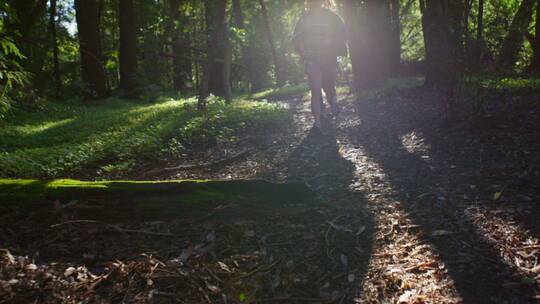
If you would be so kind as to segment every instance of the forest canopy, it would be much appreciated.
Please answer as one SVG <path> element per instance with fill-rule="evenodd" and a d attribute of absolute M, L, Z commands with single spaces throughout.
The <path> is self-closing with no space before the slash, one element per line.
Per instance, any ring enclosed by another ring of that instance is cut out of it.
<path fill-rule="evenodd" d="M 154 98 L 161 95 L 205 96 L 212 94 L 228 99 L 237 92 L 257 92 L 270 87 L 299 84 L 305 81 L 303 65 L 292 44 L 291 37 L 296 21 L 305 9 L 303 1 L 280 0 L 268 1 L 221 0 L 215 1 L 165 0 L 161 1 L 117 0 L 31 0 L 27 1 L 7 0 L 0 3 L 0 33 L 1 37 L 0 60 L 1 111 L 5 114 L 10 106 L 35 105 L 41 99 L 100 99 L 112 95 L 129 97 Z M 445 1 L 403 0 L 371 1 L 337 0 L 333 8 L 346 21 L 349 32 L 350 57 L 341 59 L 340 82 L 361 89 L 379 84 L 389 78 L 404 75 L 427 76 L 427 81 L 439 82 L 455 74 L 494 75 L 498 76 L 537 72 L 539 68 L 537 15 L 535 11 L 536 0 L 479 1 L 475 0 Z"/>

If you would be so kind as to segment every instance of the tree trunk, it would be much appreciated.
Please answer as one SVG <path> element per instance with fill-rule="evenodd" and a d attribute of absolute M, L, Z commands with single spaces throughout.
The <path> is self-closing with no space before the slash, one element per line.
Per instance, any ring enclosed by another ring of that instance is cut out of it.
<path fill-rule="evenodd" d="M 175 90 L 180 91 L 185 91 L 188 89 L 188 85 L 192 80 L 193 75 L 192 70 L 192 62 L 189 60 L 181 58 L 183 54 L 184 58 L 189 57 L 190 49 L 189 51 L 190 40 L 188 36 L 184 31 L 185 27 L 187 27 L 186 17 L 181 12 L 181 7 L 185 0 L 170 0 L 169 5 L 169 11 L 171 22 L 170 29 L 172 40 L 172 52 L 175 56 L 172 61 L 173 71 L 173 85 Z"/>
<path fill-rule="evenodd" d="M 270 21 L 267 9 L 264 0 L 259 0 L 259 4 L 260 3 L 264 26 L 269 45 L 272 56 L 274 62 L 276 78 L 276 83 L 279 88 L 285 84 L 285 79 L 283 73 L 283 69 L 281 60 L 278 54 L 270 24 Z"/>
<path fill-rule="evenodd" d="M 225 37 L 224 42 L 224 50 L 223 54 L 224 58 L 223 63 L 223 73 L 222 77 L 224 92 L 223 96 L 227 102 L 232 102 L 232 87 L 231 82 L 232 60 L 232 46 L 230 40 L 228 28 L 226 28 L 224 33 Z"/>
<path fill-rule="evenodd" d="M 391 30 L 389 22 L 388 2 L 375 0 L 363 1 L 345 0 L 345 22 L 348 29 L 350 52 L 353 69 L 354 79 L 354 86 L 356 90 L 361 90 L 371 88 L 383 84 L 388 78 L 390 74 L 390 64 L 388 59 L 390 55 L 390 36 Z"/>
<path fill-rule="evenodd" d="M 455 83 L 457 75 L 456 66 L 456 50 L 455 39 L 452 38 L 451 25 L 451 20 L 449 15 L 448 2 L 453 0 L 420 0 L 420 7 L 422 14 L 422 22 L 424 37 L 426 56 L 426 78 L 425 85 L 432 87 L 451 87 Z"/>
<path fill-rule="evenodd" d="M 533 50 L 533 56 L 531 68 L 532 68 L 532 72 L 536 73 L 540 73 L 540 0 L 537 0 L 536 7 L 536 11 L 535 32 L 535 36 L 532 44 Z"/>
<path fill-rule="evenodd" d="M 353 75 L 353 88 L 358 91 L 361 86 L 361 76 L 363 72 L 361 66 L 361 60 L 362 54 L 361 45 L 361 41 L 359 33 L 356 29 L 360 29 L 359 16 L 358 11 L 359 7 L 359 3 L 353 0 L 343 0 L 344 10 L 344 20 L 347 28 L 349 48 L 350 57 L 352 65 Z"/>
<path fill-rule="evenodd" d="M 390 6 L 390 22 L 391 26 L 390 37 L 390 69 L 392 74 L 396 75 L 400 72 L 401 60 L 401 31 L 400 8 L 400 0 L 392 0 L 389 2 Z"/>
<path fill-rule="evenodd" d="M 523 0 L 517 12 L 514 17 L 510 26 L 509 31 L 503 42 L 498 60 L 498 67 L 503 71 L 509 72 L 513 70 L 517 61 L 518 57 L 523 45 L 525 37 L 528 31 L 529 24 L 531 24 L 533 7 L 536 1 L 534 0 Z"/>
<path fill-rule="evenodd" d="M 100 34 L 99 27 L 100 7 L 97 0 L 75 0 L 76 16 L 80 49 L 82 76 L 83 81 L 86 83 L 88 90 L 85 94 L 87 98 L 103 98 L 107 95 L 106 80 L 102 59 Z"/>
<path fill-rule="evenodd" d="M 59 52 L 57 39 L 56 20 L 55 22 L 57 11 L 57 0 L 50 0 L 50 16 L 49 23 L 51 34 L 53 54 L 53 67 L 55 83 L 55 96 L 57 99 L 61 99 L 62 91 L 62 86 L 60 70 L 59 61 Z"/>
<path fill-rule="evenodd" d="M 253 59 L 253 52 L 252 48 L 241 42 L 242 62 L 247 68 L 248 76 L 250 84 L 251 85 L 250 90 L 252 93 L 260 91 L 263 88 L 259 80 L 256 73 L 258 72 L 254 70 Z M 240 0 L 233 0 L 232 2 L 233 6 L 232 7 L 235 24 L 236 28 L 243 30 L 246 30 L 245 25 L 245 20 L 241 5 Z"/>
<path fill-rule="evenodd" d="M 120 70 L 120 88 L 126 96 L 135 96 L 137 67 L 137 33 L 135 17 L 135 12 L 133 0 L 119 0 L 119 16 L 120 38 L 120 52 L 119 56 Z"/>
<path fill-rule="evenodd" d="M 478 45 L 482 45 L 483 39 L 483 35 L 484 27 L 483 23 L 484 19 L 484 9 L 485 5 L 484 4 L 484 0 L 479 0 L 478 7 L 477 27 L 476 39 L 478 44 Z"/>
<path fill-rule="evenodd" d="M 231 53 L 230 49 L 229 36 L 226 20 L 226 12 L 227 0 L 210 0 L 205 3 L 207 19 L 207 35 L 208 39 L 207 44 L 207 54 L 208 59 L 204 69 L 202 83 L 201 83 L 199 108 L 203 109 L 205 106 L 201 105 L 209 94 L 212 93 L 217 96 L 223 97 L 229 100 L 231 99 L 230 92 L 230 66 L 231 60 L 228 59 Z"/>
<path fill-rule="evenodd" d="M 9 5 L 14 11 L 17 18 L 9 18 L 5 25 L 8 32 L 18 31 L 18 36 L 24 40 L 27 40 L 27 37 L 31 30 L 36 24 L 42 15 L 46 10 L 48 0 L 27 0 L 23 1 L 2 1 L 10 4 Z"/>

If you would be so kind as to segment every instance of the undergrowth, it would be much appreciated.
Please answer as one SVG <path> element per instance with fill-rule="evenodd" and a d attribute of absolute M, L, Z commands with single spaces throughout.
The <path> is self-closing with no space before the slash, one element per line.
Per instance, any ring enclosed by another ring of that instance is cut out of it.
<path fill-rule="evenodd" d="M 152 103 L 146 103 L 116 99 L 109 99 L 98 104 L 91 104 L 80 102 L 62 103 L 48 102 L 39 110 L 15 110 L 5 120 L 0 122 L 0 177 L 54 177 L 79 176 L 83 171 L 85 176 L 100 175 L 107 175 L 113 172 L 128 172 L 138 164 L 174 158 L 198 148 L 210 148 L 215 146 L 238 143 L 257 145 L 262 136 L 282 131 L 291 120 L 290 115 L 283 109 L 276 105 L 265 102 L 246 100 L 238 100 L 228 104 L 214 97 L 209 103 L 208 113 L 197 112 L 195 99 L 163 100 Z"/>

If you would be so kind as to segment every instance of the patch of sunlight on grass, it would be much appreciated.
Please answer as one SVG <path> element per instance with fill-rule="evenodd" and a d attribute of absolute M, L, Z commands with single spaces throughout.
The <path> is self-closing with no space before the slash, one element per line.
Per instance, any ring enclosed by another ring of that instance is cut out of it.
<path fill-rule="evenodd" d="M 250 97 L 256 100 L 261 100 L 266 99 L 273 100 L 289 98 L 297 96 L 303 95 L 309 92 L 309 88 L 308 88 L 307 84 L 302 84 L 298 85 L 288 85 L 278 88 L 274 88 L 268 89 L 254 94 Z"/>
<path fill-rule="evenodd" d="M 51 114 L 47 116 L 41 111 L 30 111 L 17 113 L 24 119 L 18 120 L 16 116 L 0 128 L 0 176 L 25 177 L 56 177 L 81 172 L 93 175 L 115 171 L 129 172 L 138 162 L 156 161 L 177 157 L 183 153 L 184 146 L 191 141 L 197 144 L 202 142 L 196 138 L 202 135 L 211 142 L 227 142 L 235 139 L 239 131 L 246 132 L 253 136 L 275 132 L 280 124 L 285 124 L 287 115 L 285 111 L 275 104 L 250 100 L 238 101 L 228 104 L 219 99 L 209 100 L 209 110 L 203 115 L 196 110 L 197 98 L 181 99 L 168 98 L 154 103 L 128 102 L 111 99 L 102 103 L 83 106 L 68 104 L 50 104 Z"/>
<path fill-rule="evenodd" d="M 14 126 L 11 128 L 8 127 L 4 132 L 9 133 L 16 135 L 24 134 L 28 135 L 32 135 L 40 133 L 48 130 L 66 125 L 73 122 L 76 119 L 74 118 L 61 119 L 61 120 L 45 122 L 42 124 L 37 125 L 29 124 L 18 126 Z"/>
<path fill-rule="evenodd" d="M 501 90 L 540 90 L 540 78 L 503 78 L 501 79 L 497 79 L 485 80 L 481 81 L 490 88 Z"/>
<path fill-rule="evenodd" d="M 173 131 L 175 127 L 186 122 L 194 113 L 188 112 L 185 106 L 188 102 L 184 100 L 171 100 L 161 103 L 135 106 L 128 104 L 119 107 L 107 105 L 100 105 L 69 118 L 54 122 L 45 122 L 41 125 L 19 125 L 0 132 L 3 139 L 0 143 L 5 151 L 0 154 L 0 173 L 5 176 L 17 173 L 22 176 L 54 176 L 63 174 L 101 160 L 110 159 L 124 160 L 136 157 L 144 157 L 159 149 L 163 137 Z M 37 114 L 36 120 L 42 117 Z"/>

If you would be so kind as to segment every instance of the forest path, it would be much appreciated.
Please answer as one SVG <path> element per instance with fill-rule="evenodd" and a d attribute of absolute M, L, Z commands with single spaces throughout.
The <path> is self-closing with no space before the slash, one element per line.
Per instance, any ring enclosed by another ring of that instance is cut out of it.
<path fill-rule="evenodd" d="M 310 131 L 311 120 L 308 100 L 294 100 L 289 103 L 296 116 L 296 126 L 306 134 L 289 156 L 285 166 L 287 180 L 303 180 L 320 195 L 343 208 L 344 215 L 355 213 L 365 215 L 366 221 L 365 230 L 359 231 L 369 265 L 360 289 L 359 301 L 375 303 L 382 301 L 389 303 L 523 303 L 536 302 L 539 298 L 538 272 L 539 244 L 536 233 L 540 231 L 533 206 L 506 194 L 511 206 L 497 204 L 503 190 L 509 192 L 508 176 L 488 177 L 485 171 L 496 170 L 502 164 L 526 175 L 538 174 L 528 171 L 523 158 L 514 164 L 488 140 L 480 141 L 475 138 L 486 134 L 445 133 L 437 130 L 441 122 L 437 102 L 430 102 L 414 93 L 404 98 L 398 93 L 373 101 L 365 102 L 354 100 L 353 96 L 339 96 L 345 110 L 333 121 L 326 121 L 324 135 Z M 529 202 L 539 194 L 533 186 L 528 193 L 520 193 Z M 534 176 L 520 176 L 521 180 L 534 186 Z M 538 158 L 528 159 L 538 165 Z"/>

